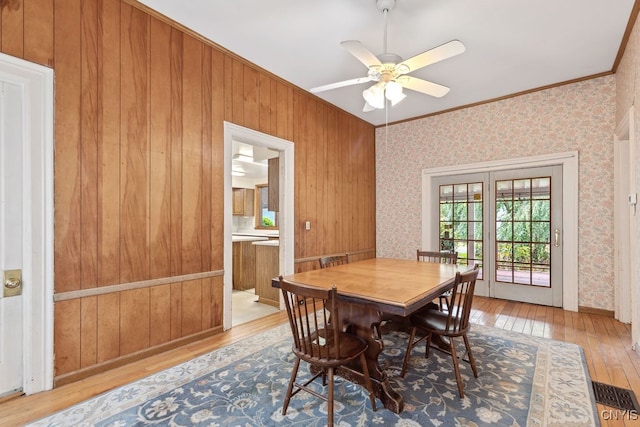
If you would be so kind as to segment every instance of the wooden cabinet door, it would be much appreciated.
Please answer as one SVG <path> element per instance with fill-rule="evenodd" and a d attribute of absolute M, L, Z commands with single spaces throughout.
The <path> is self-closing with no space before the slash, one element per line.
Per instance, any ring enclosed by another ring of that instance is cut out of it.
<path fill-rule="evenodd" d="M 254 189 L 238 188 L 233 188 L 232 191 L 233 195 L 232 206 L 232 214 L 242 216 L 254 216 Z"/>

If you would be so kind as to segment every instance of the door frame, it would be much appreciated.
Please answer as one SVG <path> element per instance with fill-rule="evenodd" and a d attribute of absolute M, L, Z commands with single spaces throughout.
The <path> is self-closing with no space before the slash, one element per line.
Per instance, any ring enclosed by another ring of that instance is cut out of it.
<path fill-rule="evenodd" d="M 577 151 L 569 152 L 502 160 L 424 169 L 422 171 L 422 246 L 427 247 L 434 238 L 432 225 L 437 219 L 433 217 L 431 206 L 437 198 L 437 194 L 432 194 L 431 183 L 432 178 L 448 175 L 498 171 L 510 169 L 562 165 L 563 193 L 562 199 L 563 207 L 563 221 L 562 246 L 563 268 L 563 298 L 562 307 L 566 310 L 577 312 L 578 308 L 578 168 L 579 160 Z"/>
<path fill-rule="evenodd" d="M 293 142 L 224 121 L 224 128 L 224 269 L 224 308 L 223 329 L 229 329 L 232 325 L 232 254 L 232 167 L 233 141 L 269 148 L 280 152 L 279 170 L 280 178 L 279 205 L 281 209 L 278 216 L 279 228 L 279 270 L 283 275 L 294 274 L 294 146 Z M 281 299 L 279 308 L 283 310 L 283 303 Z"/>
<path fill-rule="evenodd" d="M 638 289 L 638 254 L 637 250 L 638 232 L 637 200 L 634 204 L 631 199 L 633 194 L 637 199 L 636 175 L 636 163 L 634 107 L 631 106 L 616 128 L 614 136 L 614 214 L 615 286 L 615 318 L 624 323 L 631 323 L 632 333 L 632 345 L 637 347 L 640 332 L 639 315 L 636 301 L 640 293 Z"/>
<path fill-rule="evenodd" d="M 24 105 L 23 139 L 24 159 L 23 168 L 24 199 L 23 206 L 25 242 L 23 257 L 23 277 L 25 285 L 23 291 L 23 390 L 27 395 L 53 388 L 53 238 L 53 176 L 54 118 L 54 74 L 53 69 L 0 53 L 0 79 L 22 86 Z"/>

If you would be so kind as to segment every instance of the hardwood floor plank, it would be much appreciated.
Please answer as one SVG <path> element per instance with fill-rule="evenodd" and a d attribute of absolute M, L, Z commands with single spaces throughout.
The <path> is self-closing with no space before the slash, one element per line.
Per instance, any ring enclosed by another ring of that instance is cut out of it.
<path fill-rule="evenodd" d="M 636 396 L 640 396 L 640 356 L 631 348 L 630 327 L 613 319 L 593 314 L 568 312 L 561 309 L 480 297 L 475 297 L 472 317 L 473 323 L 487 326 L 545 336 L 581 345 L 584 350 L 586 363 L 592 380 L 598 381 L 633 390 Z M 19 397 L 0 403 L 0 426 L 16 426 L 41 418 L 104 392 L 155 373 L 203 354 L 242 340 L 281 324 L 287 320 L 285 311 L 240 325 L 214 336 L 109 371 L 35 395 Z M 638 419 L 602 405 L 597 405 L 602 427 L 638 425 Z"/>

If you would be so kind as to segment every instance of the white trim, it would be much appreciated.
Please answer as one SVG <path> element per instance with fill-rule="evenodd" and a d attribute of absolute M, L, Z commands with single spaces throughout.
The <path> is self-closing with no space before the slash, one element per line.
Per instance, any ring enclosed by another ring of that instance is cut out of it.
<path fill-rule="evenodd" d="M 578 311 L 578 184 L 578 151 L 513 159 L 483 162 L 464 165 L 458 165 L 426 169 L 422 170 L 422 244 L 426 246 L 432 239 L 432 229 L 430 225 L 434 221 L 431 208 L 434 197 L 431 193 L 431 179 L 438 176 L 496 171 L 508 169 L 558 165 L 562 165 L 563 169 L 563 276 L 563 308 L 572 311 Z"/>
<path fill-rule="evenodd" d="M 279 271 L 285 275 L 294 273 L 294 146 L 292 142 L 224 121 L 224 128 L 224 317 L 223 324 L 225 330 L 230 328 L 232 323 L 231 303 L 232 299 L 232 206 L 232 182 L 231 177 L 233 141 L 243 142 L 252 145 L 266 147 L 280 151 L 280 174 L 281 190 L 279 195 L 281 211 L 279 213 L 279 230 L 280 250 Z"/>
<path fill-rule="evenodd" d="M 0 71 L 2 78 L 8 80 L 13 79 L 25 87 L 25 116 L 29 121 L 25 126 L 24 204 L 26 234 L 29 240 L 24 252 L 23 276 L 25 281 L 23 296 L 23 324 L 24 328 L 23 353 L 24 373 L 23 392 L 30 394 L 51 389 L 53 385 L 53 159 L 54 123 L 53 119 L 54 99 L 54 74 L 52 69 L 4 54 L 0 53 Z"/>
<path fill-rule="evenodd" d="M 637 199 L 637 158 L 638 152 L 635 146 L 635 114 L 633 104 L 617 126 L 614 136 L 614 187 L 616 191 L 614 199 L 615 260 L 616 264 L 615 273 L 615 317 L 622 322 L 631 324 L 632 347 L 640 354 L 639 346 L 640 340 L 640 315 L 638 307 L 638 299 L 640 295 L 640 265 L 638 249 L 640 226 L 640 216 L 637 212 L 638 208 L 637 203 L 632 206 L 627 198 L 634 194 Z M 627 194 L 619 193 L 619 189 L 626 190 Z"/>

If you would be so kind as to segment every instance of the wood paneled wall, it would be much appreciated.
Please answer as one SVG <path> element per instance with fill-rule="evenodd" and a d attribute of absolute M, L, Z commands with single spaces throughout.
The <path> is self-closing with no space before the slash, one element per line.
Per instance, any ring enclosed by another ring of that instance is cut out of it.
<path fill-rule="evenodd" d="M 170 343 L 219 331 L 222 325 L 223 213 L 223 190 L 223 124 L 224 120 L 295 142 L 295 257 L 302 258 L 347 251 L 370 251 L 365 257 L 375 256 L 375 160 L 373 127 L 184 29 L 169 23 L 133 0 L 0 0 L 0 50 L 4 53 L 55 68 L 55 294 L 55 375 L 58 380 Z M 304 230 L 304 221 L 311 221 L 311 231 Z M 308 263 L 296 268 L 314 268 Z"/>

